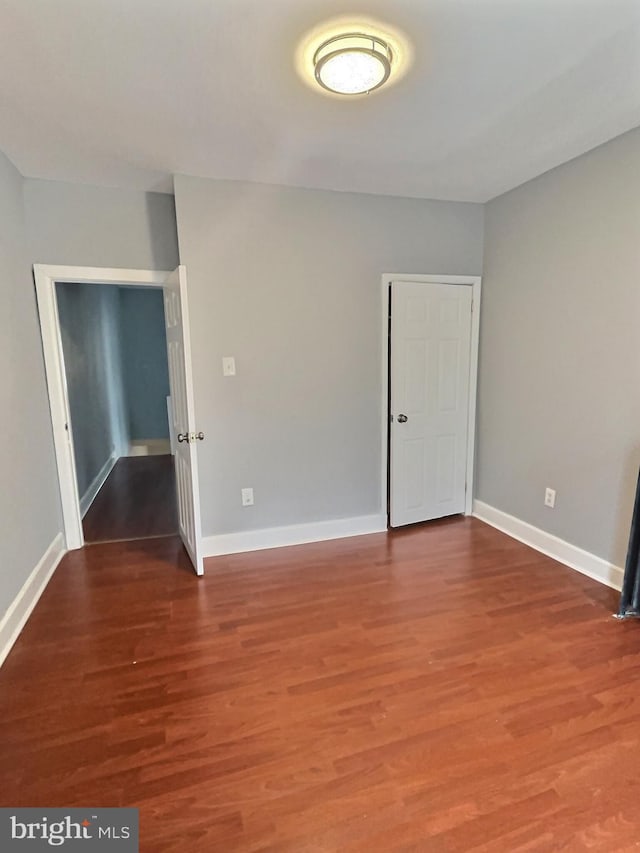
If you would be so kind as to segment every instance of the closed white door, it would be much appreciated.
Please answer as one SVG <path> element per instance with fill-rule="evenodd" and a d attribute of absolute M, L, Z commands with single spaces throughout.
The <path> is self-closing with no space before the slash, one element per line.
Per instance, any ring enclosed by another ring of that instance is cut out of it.
<path fill-rule="evenodd" d="M 391 393 L 390 454 L 390 525 L 394 527 L 464 512 L 466 495 L 471 333 L 472 287 L 465 285 L 408 282 L 402 281 L 391 284 L 391 357 L 390 371 Z"/>
<path fill-rule="evenodd" d="M 204 436 L 196 431 L 186 284 L 186 268 L 180 265 L 168 278 L 164 288 L 165 317 L 171 397 L 172 430 L 176 437 L 175 460 L 179 524 L 180 535 L 197 574 L 203 575 L 203 561 L 197 459 L 197 444 Z"/>

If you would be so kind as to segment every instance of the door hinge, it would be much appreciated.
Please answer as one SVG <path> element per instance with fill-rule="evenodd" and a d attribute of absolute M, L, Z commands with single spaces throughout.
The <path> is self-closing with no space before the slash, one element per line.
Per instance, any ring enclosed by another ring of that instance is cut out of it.
<path fill-rule="evenodd" d="M 392 422 L 394 421 L 394 417 L 391 413 L 389 417 L 391 423 Z"/>

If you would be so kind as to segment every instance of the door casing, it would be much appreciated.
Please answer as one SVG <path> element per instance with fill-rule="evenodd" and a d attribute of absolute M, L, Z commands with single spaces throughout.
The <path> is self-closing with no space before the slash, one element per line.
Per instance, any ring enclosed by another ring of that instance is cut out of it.
<path fill-rule="evenodd" d="M 55 287 L 57 282 L 95 284 L 104 284 L 162 288 L 171 272 L 165 271 L 83 267 L 35 264 L 33 268 L 45 366 L 45 371 L 52 425 L 62 510 L 64 533 L 67 550 L 80 549 L 84 544 L 82 518 L 78 493 L 72 432 L 68 429 L 71 419 Z"/>
<path fill-rule="evenodd" d="M 465 515 L 471 515 L 473 502 L 477 381 L 480 320 L 481 276 L 426 275 L 422 274 L 393 274 L 389 273 L 382 276 L 381 300 L 382 313 L 381 334 L 381 430 L 380 466 L 381 500 L 382 512 L 388 514 L 387 499 L 389 488 L 389 426 L 391 413 L 389 409 L 389 366 L 390 348 L 389 325 L 389 298 L 391 283 L 396 282 L 432 283 L 469 286 L 472 290 L 472 305 L 468 415 L 467 449 L 466 458 L 467 486 L 465 498 Z"/>

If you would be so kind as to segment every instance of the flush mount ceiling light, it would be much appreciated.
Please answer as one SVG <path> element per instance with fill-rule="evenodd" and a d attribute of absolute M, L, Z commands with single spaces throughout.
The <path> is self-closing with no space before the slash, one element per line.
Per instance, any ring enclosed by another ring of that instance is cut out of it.
<path fill-rule="evenodd" d="M 348 32 L 331 37 L 323 42 L 314 53 L 313 60 L 315 78 L 322 87 L 334 93 L 348 95 L 366 94 L 382 86 L 390 76 L 393 59 L 391 47 L 386 41 L 376 36 L 358 32 Z"/>

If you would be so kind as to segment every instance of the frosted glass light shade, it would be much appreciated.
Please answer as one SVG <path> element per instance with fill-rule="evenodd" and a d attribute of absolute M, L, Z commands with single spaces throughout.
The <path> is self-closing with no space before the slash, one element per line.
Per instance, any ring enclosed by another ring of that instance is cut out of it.
<path fill-rule="evenodd" d="M 392 54 L 388 44 L 379 38 L 358 33 L 348 33 L 326 40 L 316 51 L 314 57 L 315 76 L 318 83 L 326 89 L 336 93 L 348 95 L 368 93 L 380 87 L 389 77 L 391 70 Z"/>

